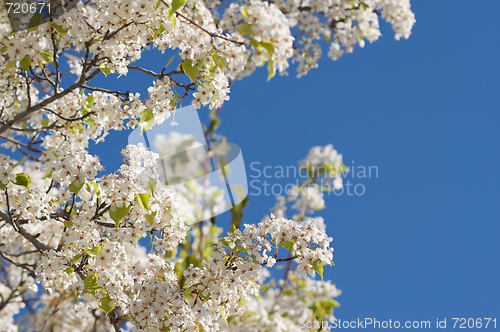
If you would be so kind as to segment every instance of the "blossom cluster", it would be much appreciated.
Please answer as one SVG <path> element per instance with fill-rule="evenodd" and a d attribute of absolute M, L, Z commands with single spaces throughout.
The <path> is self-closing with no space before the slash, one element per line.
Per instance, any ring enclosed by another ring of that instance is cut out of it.
<path fill-rule="evenodd" d="M 291 185 L 285 196 L 278 196 L 277 201 L 272 211 L 277 217 L 282 218 L 286 217 L 287 204 L 294 203 L 290 206 L 298 212 L 292 216 L 292 220 L 302 220 L 316 211 L 321 210 L 325 208 L 324 191 L 341 189 L 343 185 L 342 175 L 349 170 L 343 164 L 342 155 L 330 144 L 325 146 L 316 146 L 311 148 L 306 158 L 300 161 L 300 171 L 306 173 L 307 177 L 306 181 L 298 185 Z M 317 220 L 317 226 L 324 231 L 324 224 L 316 216 L 313 220 Z"/>
<path fill-rule="evenodd" d="M 302 164 L 309 176 L 303 185 L 292 187 L 285 197 L 279 197 L 270 217 L 256 224 L 241 225 L 245 201 L 231 211 L 230 233 L 221 239 L 222 228 L 215 224 L 217 211 L 226 210 L 222 191 L 206 181 L 203 185 L 192 182 L 166 187 L 158 168 L 162 154 L 170 155 L 179 146 L 195 148 L 196 144 L 180 134 L 155 142 L 165 148 L 158 155 L 141 144 L 127 146 L 122 152 L 124 162 L 116 171 L 105 170 L 98 157 L 90 153 L 91 141 L 101 144 L 110 133 L 140 127 L 143 132 L 170 119 L 175 126 L 175 111 L 185 103 L 212 108 L 205 136 L 212 140 L 225 141 L 214 133 L 220 123 L 218 110 L 229 98 L 231 81 L 250 75 L 259 67 L 267 66 L 269 80 L 278 72 L 285 76 L 292 61 L 297 62 L 299 77 L 318 65 L 324 41 L 333 60 L 380 38 L 379 17 L 392 24 L 396 39 L 408 38 L 415 20 L 408 0 L 290 0 L 235 2 L 226 3 L 218 0 L 97 0 L 80 2 L 66 14 L 24 31 L 10 33 L 5 6 L 0 6 L 0 146 L 17 152 L 10 157 L 0 153 L 0 326 L 7 331 L 106 331 L 123 329 L 139 331 L 297 330 L 296 320 L 307 317 L 326 319 L 338 304 L 332 298 L 341 294 L 330 282 L 314 279 L 316 272 L 322 276 L 324 266 L 332 264 L 333 252 L 323 219 L 312 214 L 324 208 L 323 189 L 315 184 L 319 178 L 329 175 L 335 188 L 342 187 L 343 158 L 331 145 L 313 148 Z M 149 87 L 133 87 L 127 91 L 97 85 L 95 78 L 119 78 L 133 71 L 149 76 Z M 137 65 L 144 52 L 153 48 L 169 56 L 159 64 Z M 199 166 L 173 161 L 167 166 L 184 177 L 200 174 Z M 287 265 L 283 279 L 265 281 L 267 270 L 278 264 Z M 286 215 L 287 203 L 298 212 L 289 219 Z M 34 312 L 22 313 L 26 305 Z"/>
<path fill-rule="evenodd" d="M 221 326 L 221 331 L 285 331 L 298 332 L 303 331 L 303 326 L 301 327 L 299 322 L 304 321 L 316 320 L 321 321 L 334 321 L 333 310 L 340 305 L 334 298 L 340 296 L 341 292 L 335 285 L 328 281 L 300 277 L 298 273 L 291 271 L 288 283 L 278 282 L 271 280 L 269 285 L 264 285 L 260 296 L 250 298 L 247 302 L 247 311 L 243 317 L 238 317 L 232 320 L 230 327 L 225 326 Z M 329 327 L 325 326 L 322 331 L 329 330 Z"/>
<path fill-rule="evenodd" d="M 333 257 L 333 249 L 328 246 L 333 239 L 329 237 L 322 231 L 315 226 L 314 221 L 310 219 L 300 222 L 283 218 L 276 218 L 271 213 L 271 217 L 263 221 L 256 225 L 250 224 L 246 224 L 243 232 L 235 230 L 235 238 L 241 242 L 242 248 L 248 250 L 250 255 L 255 255 L 255 259 L 261 264 L 265 264 L 268 267 L 273 267 L 278 260 L 278 253 L 279 247 L 286 248 L 299 265 L 297 269 L 302 275 L 308 274 L 314 276 L 316 271 L 322 275 L 322 269 L 323 265 L 331 265 Z"/>
<path fill-rule="evenodd" d="M 224 13 L 220 23 L 220 28 L 230 33 L 235 36 L 237 40 L 244 40 L 246 36 L 250 36 L 253 51 L 249 61 L 233 61 L 229 63 L 230 78 L 241 78 L 250 74 L 258 67 L 268 62 L 269 66 L 270 77 L 272 77 L 278 68 L 279 73 L 284 73 L 289 64 L 287 60 L 293 56 L 293 38 L 286 18 L 276 5 L 254 0 L 252 0 L 248 6 L 243 6 L 237 3 L 231 3 Z M 240 67 L 241 74 L 237 75 L 236 65 Z"/>
<path fill-rule="evenodd" d="M 12 171 L 13 171 L 13 161 L 11 161 L 10 157 L 6 155 L 0 155 L 0 180 L 1 184 L 5 186 L 11 181 L 15 179 L 15 176 Z"/>
<path fill-rule="evenodd" d="M 334 146 L 330 144 L 323 147 L 319 146 L 311 148 L 306 158 L 300 162 L 300 165 L 317 176 L 325 175 L 330 178 L 333 178 L 333 184 L 336 189 L 341 189 L 343 185 L 341 173 L 348 170 L 343 164 L 342 155 L 332 147 Z M 316 172 L 319 174 L 314 174 Z"/>
<path fill-rule="evenodd" d="M 333 263 L 331 240 L 324 231 L 324 226 L 315 219 L 300 222 L 272 216 L 256 225 L 246 224 L 243 230 L 236 229 L 225 237 L 217 241 L 218 229 L 207 234 L 203 228 L 210 251 L 200 263 L 184 265 L 182 255 L 164 255 L 186 241 L 190 228 L 184 225 L 184 207 L 190 204 L 182 199 L 183 191 L 175 192 L 158 182 L 154 184 L 158 156 L 140 144 L 127 146 L 122 152 L 125 162 L 115 173 L 99 177 L 85 172 L 87 166 L 92 164 L 95 171 L 100 165 L 96 157 L 53 149 L 45 154 L 44 168 L 32 168 L 35 163 L 25 162 L 22 166 L 10 167 L 15 162 L 5 156 L 0 157 L 8 178 L 20 171 L 28 171 L 36 182 L 25 186 L 12 181 L 5 186 L 10 197 L 20 197 L 18 203 L 11 204 L 12 217 L 30 219 L 25 229 L 33 233 L 40 231 L 39 242 L 16 241 L 15 237 L 21 237 L 13 224 L 7 224 L 0 230 L 4 253 L 29 252 L 23 262 L 36 262 L 36 268 L 29 273 L 39 279 L 47 293 L 35 301 L 46 309 L 26 318 L 26 325 L 39 329 L 49 320 L 54 330 L 64 330 L 76 322 L 94 321 L 100 329 L 108 330 L 111 324 L 105 318 L 107 313 L 116 311 L 128 319 L 131 330 L 151 331 L 168 327 L 172 331 L 197 330 L 216 331 L 224 328 L 233 317 L 250 317 L 248 310 L 260 295 L 265 273 L 263 266 L 272 267 L 278 262 L 298 263 L 297 272 L 307 275 L 322 274 L 323 266 Z M 30 297 L 36 295 L 36 280 L 24 269 L 15 267 L 22 279 L 29 278 Z M 13 298 L 9 313 L 16 313 L 24 305 L 23 298 Z M 136 241 L 148 235 L 151 239 L 150 254 Z M 80 161 L 77 165 L 65 162 L 68 155 Z M 281 247 L 288 250 L 289 256 L 277 257 Z M 48 250 L 37 251 L 39 244 L 47 244 Z M 50 161 L 55 155 L 60 156 L 61 164 Z M 36 213 L 21 201 L 36 207 L 41 213 Z M 96 310 L 103 310 L 105 314 L 95 314 Z M 193 241 L 195 249 L 201 241 Z"/>

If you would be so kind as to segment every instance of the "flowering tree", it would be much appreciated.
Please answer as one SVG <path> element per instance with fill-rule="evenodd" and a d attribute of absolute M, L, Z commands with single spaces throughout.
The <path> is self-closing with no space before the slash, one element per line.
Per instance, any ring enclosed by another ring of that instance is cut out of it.
<path fill-rule="evenodd" d="M 298 331 L 300 322 L 331 319 L 339 291 L 332 283 L 314 278 L 316 272 L 322 276 L 324 266 L 332 264 L 333 254 L 322 218 L 313 216 L 314 211 L 324 208 L 322 189 L 315 184 L 324 177 L 332 179 L 334 188 L 341 188 L 342 156 L 330 146 L 312 148 L 303 164 L 309 176 L 302 186 L 293 188 L 286 197 L 279 197 L 272 214 L 257 224 L 241 224 L 245 201 L 232 210 L 231 228 L 225 237 L 215 218 L 196 224 L 196 216 L 217 208 L 217 193 L 208 186 L 195 188 L 179 185 L 173 189 L 158 180 L 156 166 L 157 154 L 140 145 L 129 145 L 122 151 L 124 163 L 116 172 L 104 173 L 98 157 L 88 154 L 89 141 L 101 142 L 113 131 L 142 127 L 143 131 L 168 119 L 184 103 L 210 107 L 210 120 L 204 134 L 209 141 L 221 139 L 215 133 L 220 123 L 219 110 L 229 97 L 230 81 L 247 77 L 258 67 L 267 65 L 270 80 L 276 73 L 285 74 L 290 62 L 297 62 L 298 77 L 317 67 L 325 43 L 328 47 L 328 56 L 334 60 L 380 37 L 379 17 L 391 23 L 396 38 L 408 38 L 415 20 L 408 0 L 251 1 L 227 3 L 216 0 L 99 0 L 79 2 L 65 15 L 57 17 L 50 14 L 45 25 L 29 22 L 27 31 L 10 32 L 7 15 L 9 7 L 2 8 L 0 51 L 0 137 L 3 147 L 24 155 L 19 162 L 4 154 L 0 155 L 0 324 L 2 331 L 107 331 L 111 330 L 178 331 Z M 96 86 L 94 77 L 127 75 L 128 71 L 138 71 L 155 79 L 146 97 L 135 92 L 114 90 Z M 152 69 L 133 64 L 150 48 L 176 55 Z M 274 264 L 283 264 L 285 269 L 278 279 L 266 279 Z M 199 205 L 199 195 L 211 196 L 210 204 Z M 151 245 L 142 246 L 137 241 L 149 236 Z M 286 217 L 287 206 L 297 212 Z"/>

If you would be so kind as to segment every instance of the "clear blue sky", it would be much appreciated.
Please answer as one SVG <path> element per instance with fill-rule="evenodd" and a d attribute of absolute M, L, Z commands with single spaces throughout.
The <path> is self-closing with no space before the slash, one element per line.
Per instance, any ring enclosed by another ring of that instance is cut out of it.
<path fill-rule="evenodd" d="M 447 318 L 449 329 L 452 317 L 476 318 L 495 317 L 500 326 L 500 174 L 500 83 L 500 45 L 498 41 L 500 1 L 486 1 L 476 5 L 465 1 L 412 1 L 417 22 L 411 39 L 396 42 L 388 24 L 382 24 L 383 38 L 334 62 L 324 57 L 320 63 L 320 68 L 297 80 L 293 69 L 288 77 L 276 77 L 266 83 L 267 73 L 265 69 L 233 85 L 230 100 L 222 109 L 222 124 L 219 131 L 241 147 L 249 175 L 253 174 L 248 165 L 256 161 L 272 166 L 291 166 L 305 156 L 311 146 L 332 144 L 343 154 L 345 165 L 378 166 L 379 177 L 368 179 L 350 179 L 351 183 L 364 185 L 366 191 L 363 196 L 325 196 L 327 208 L 319 213 L 326 219 L 328 233 L 334 237 L 335 267 L 326 269 L 324 277 L 334 281 L 344 293 L 338 299 L 342 307 L 336 310 L 336 318 L 347 320 L 369 317 L 381 320 L 430 320 L 435 327 L 436 318 Z M 110 172 L 118 166 L 118 146 L 126 146 L 126 134 L 111 135 L 93 151 L 99 154 Z M 274 197 L 252 196 L 245 217 L 246 222 L 258 222 L 274 203 Z M 143 60 L 147 68 L 160 70 L 169 58 L 156 55 Z M 151 82 L 146 76 L 130 74 L 128 78 L 144 85 Z M 273 183 L 287 183 L 295 179 L 268 179 Z"/>

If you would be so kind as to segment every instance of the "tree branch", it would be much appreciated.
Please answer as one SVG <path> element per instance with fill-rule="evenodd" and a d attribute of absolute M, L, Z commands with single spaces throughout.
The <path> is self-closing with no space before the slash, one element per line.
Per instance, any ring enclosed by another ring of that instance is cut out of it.
<path fill-rule="evenodd" d="M 122 332 L 122 330 L 119 325 L 118 321 L 115 314 L 116 314 L 116 308 L 112 310 L 108 315 L 110 322 L 114 328 L 115 332 Z"/>
<path fill-rule="evenodd" d="M 175 15 L 182 18 L 191 24 L 208 34 L 212 37 L 215 38 L 219 38 L 236 44 L 241 45 L 245 45 L 245 43 L 241 42 L 228 38 L 224 36 L 209 32 L 209 31 L 202 27 L 198 24 L 185 16 L 178 12 L 175 12 Z M 165 0 L 161 0 L 163 4 L 164 4 L 168 7 L 170 7 L 168 3 L 165 2 Z"/>
<path fill-rule="evenodd" d="M 82 77 L 79 81 L 68 88 L 59 93 L 55 93 L 52 97 L 48 98 L 41 102 L 36 105 L 29 107 L 24 111 L 18 114 L 11 120 L 6 122 L 0 129 L 0 135 L 6 131 L 11 128 L 14 124 L 24 119 L 33 113 L 38 111 L 42 109 L 51 103 L 69 94 L 69 93 L 85 84 L 87 82 L 94 78 L 101 72 L 100 69 L 96 69 L 92 74 L 86 77 Z"/>
<path fill-rule="evenodd" d="M 32 243 L 39 251 L 46 251 L 55 250 L 55 248 L 53 248 L 41 242 L 34 236 L 25 230 L 23 226 L 20 225 L 17 221 L 12 219 L 8 214 L 2 211 L 0 211 L 0 218 L 2 219 L 13 226 L 17 231 L 19 233 L 26 239 Z"/>

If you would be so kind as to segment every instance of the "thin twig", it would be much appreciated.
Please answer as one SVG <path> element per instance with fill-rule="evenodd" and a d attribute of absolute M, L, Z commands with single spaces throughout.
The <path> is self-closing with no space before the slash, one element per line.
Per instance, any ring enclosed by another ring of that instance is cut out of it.
<path fill-rule="evenodd" d="M 182 18 L 191 24 L 208 34 L 214 38 L 219 38 L 236 44 L 241 45 L 245 45 L 245 43 L 234 40 L 221 35 L 220 35 L 210 32 L 182 14 L 176 11 L 175 15 Z M 168 7 L 170 7 L 170 5 L 163 0 L 161 0 L 163 4 L 164 4 Z"/>

